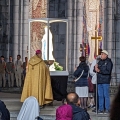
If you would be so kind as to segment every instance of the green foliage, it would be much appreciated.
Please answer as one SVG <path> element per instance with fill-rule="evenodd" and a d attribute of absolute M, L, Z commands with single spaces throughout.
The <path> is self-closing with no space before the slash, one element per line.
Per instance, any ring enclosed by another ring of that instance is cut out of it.
<path fill-rule="evenodd" d="M 58 62 L 54 62 L 54 66 L 56 71 L 63 71 L 63 67 L 59 65 L 59 63 Z"/>

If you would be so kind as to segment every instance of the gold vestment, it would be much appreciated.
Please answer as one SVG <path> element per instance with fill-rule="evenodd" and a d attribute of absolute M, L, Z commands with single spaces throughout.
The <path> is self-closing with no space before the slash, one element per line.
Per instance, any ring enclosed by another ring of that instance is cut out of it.
<path fill-rule="evenodd" d="M 51 83 L 50 75 L 48 67 L 46 65 L 43 60 L 36 55 L 34 56 L 30 59 L 30 60 L 28 64 L 28 69 L 26 75 L 25 82 L 24 80 L 24 85 L 21 97 L 21 102 L 25 102 L 23 101 L 30 96 L 32 96 L 36 97 L 40 105 L 42 105 L 52 102 L 53 100 L 52 88 Z"/>

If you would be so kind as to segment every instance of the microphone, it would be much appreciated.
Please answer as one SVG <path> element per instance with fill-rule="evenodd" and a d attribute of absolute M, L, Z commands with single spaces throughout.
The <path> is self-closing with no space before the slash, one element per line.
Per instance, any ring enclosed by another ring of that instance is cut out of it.
<path fill-rule="evenodd" d="M 101 55 L 98 55 L 96 58 L 98 61 L 101 57 Z"/>

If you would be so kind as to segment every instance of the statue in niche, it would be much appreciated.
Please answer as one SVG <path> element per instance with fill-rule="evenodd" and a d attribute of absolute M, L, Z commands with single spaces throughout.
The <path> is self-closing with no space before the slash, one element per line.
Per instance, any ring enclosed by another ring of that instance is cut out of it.
<path fill-rule="evenodd" d="M 52 71 L 62 71 L 63 69 L 63 67 L 58 64 L 60 63 L 56 62 L 55 61 L 55 60 L 53 56 L 53 46 L 52 37 L 53 39 L 52 34 L 49 28 L 46 26 L 45 29 L 45 34 L 43 36 L 42 41 L 41 39 L 42 45 L 42 58 L 43 60 L 47 60 L 47 49 L 48 51 L 47 46 L 48 42 L 47 44 L 48 40 L 47 42 L 48 32 L 48 28 L 49 30 L 49 55 L 48 58 L 49 56 L 48 60 L 54 60 L 53 64 L 49 66 L 49 70 Z"/>
<path fill-rule="evenodd" d="M 47 46 L 48 42 L 47 44 L 48 31 L 47 33 L 48 29 L 49 29 L 49 54 L 48 58 L 49 56 L 48 60 L 55 60 L 53 56 L 53 47 L 52 38 L 52 34 L 50 30 L 47 26 L 45 28 L 45 34 L 43 36 L 42 41 L 41 39 L 42 43 L 42 58 L 43 60 L 47 60 L 47 51 L 48 51 Z"/>

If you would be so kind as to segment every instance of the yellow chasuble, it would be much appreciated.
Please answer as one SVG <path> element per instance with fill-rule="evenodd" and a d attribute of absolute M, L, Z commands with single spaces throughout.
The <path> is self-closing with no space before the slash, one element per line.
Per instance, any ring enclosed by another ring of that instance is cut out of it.
<path fill-rule="evenodd" d="M 28 64 L 28 70 L 26 74 L 26 79 L 25 77 L 24 85 L 21 98 L 21 102 L 25 102 L 23 101 L 30 96 L 32 96 L 36 97 L 40 105 L 43 105 L 49 103 L 53 101 L 53 97 L 51 83 L 49 70 L 47 66 L 46 65 L 43 60 L 36 55 L 34 56 L 30 59 L 30 60 Z"/>

